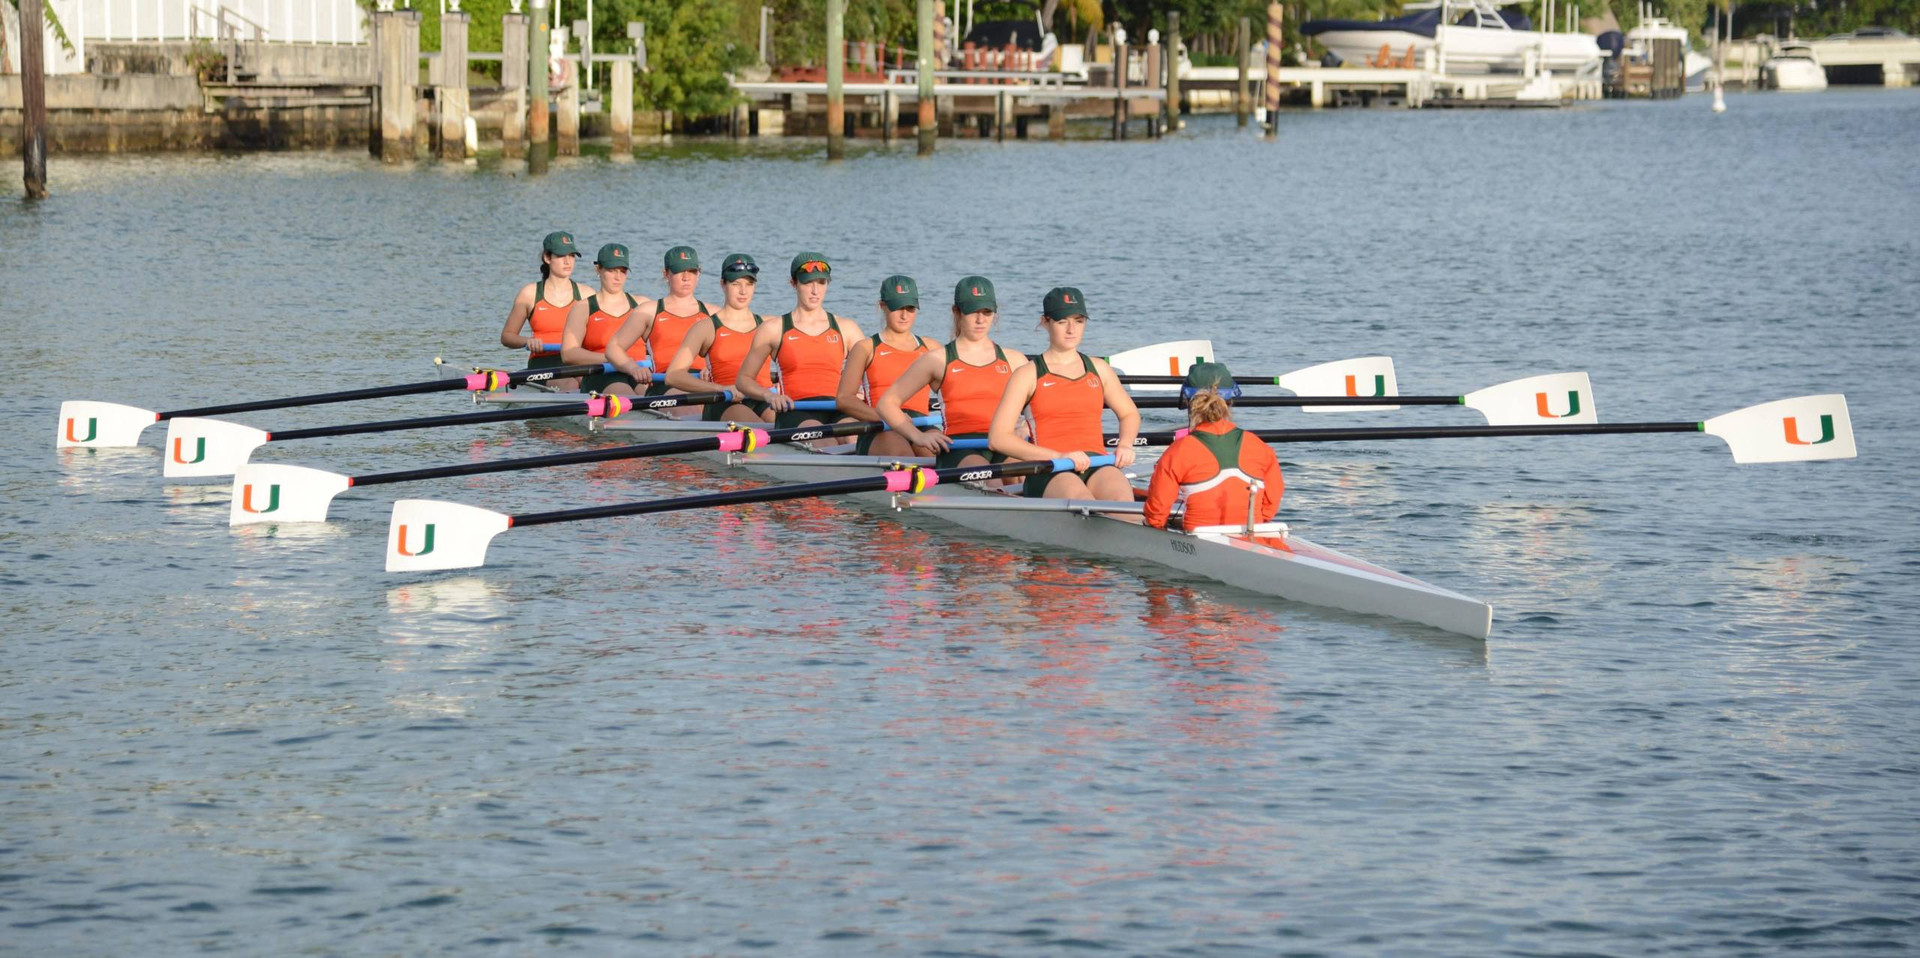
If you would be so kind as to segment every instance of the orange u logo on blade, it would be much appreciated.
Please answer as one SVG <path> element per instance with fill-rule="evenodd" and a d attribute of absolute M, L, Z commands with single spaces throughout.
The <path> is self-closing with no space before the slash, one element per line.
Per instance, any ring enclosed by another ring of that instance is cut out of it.
<path fill-rule="evenodd" d="M 1346 375 L 1345 380 L 1345 394 L 1350 397 L 1361 397 L 1356 375 Z M 1371 395 L 1375 397 L 1383 397 L 1387 394 L 1384 374 L 1375 374 L 1374 379 L 1374 391 Z"/>
<path fill-rule="evenodd" d="M 249 513 L 260 514 L 270 513 L 278 510 L 280 495 L 280 484 L 269 485 L 268 502 L 264 508 L 257 508 L 253 502 L 253 492 L 255 487 L 251 484 L 243 486 L 242 506 L 243 510 Z"/>
<path fill-rule="evenodd" d="M 1820 417 L 1821 427 L 1821 438 L 1810 440 L 1800 438 L 1797 423 L 1797 417 L 1783 417 L 1784 436 L 1787 443 L 1795 445 L 1815 445 L 1833 441 L 1836 434 L 1832 415 L 1823 413 Z"/>
<path fill-rule="evenodd" d="M 1536 410 L 1539 418 L 1565 418 L 1577 416 L 1581 408 L 1578 390 L 1569 390 L 1567 394 L 1568 400 L 1568 408 L 1566 412 L 1557 414 L 1551 411 L 1548 394 L 1544 392 L 1536 393 Z"/>
<path fill-rule="evenodd" d="M 66 421 L 65 435 L 68 441 L 76 443 L 87 443 L 93 441 L 97 435 L 97 418 L 90 417 L 88 421 L 87 434 L 84 438 L 76 435 L 76 419 L 70 418 Z"/>
<path fill-rule="evenodd" d="M 184 437 L 175 437 L 172 454 L 173 461 L 182 465 L 196 464 L 204 460 L 206 441 L 205 437 L 195 437 L 196 451 L 192 459 L 184 458 Z"/>
<path fill-rule="evenodd" d="M 435 540 L 435 524 L 429 522 L 425 527 L 422 547 L 415 551 L 409 551 L 407 546 L 408 532 L 409 527 L 402 525 L 399 530 L 396 544 L 398 553 L 402 556 L 409 557 L 417 557 L 429 554 L 434 550 Z"/>

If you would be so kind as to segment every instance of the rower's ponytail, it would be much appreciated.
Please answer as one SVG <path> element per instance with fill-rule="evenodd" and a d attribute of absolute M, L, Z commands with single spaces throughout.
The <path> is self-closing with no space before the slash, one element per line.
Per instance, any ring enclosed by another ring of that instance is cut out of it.
<path fill-rule="evenodd" d="M 544 253 L 541 255 L 540 270 L 541 280 L 544 281 L 550 277 L 550 266 Z"/>
<path fill-rule="evenodd" d="M 963 319 L 964 315 L 957 304 L 952 307 L 952 326 L 953 330 L 951 340 L 956 342 L 960 339 L 963 326 Z"/>
<path fill-rule="evenodd" d="M 1209 387 L 1191 397 L 1189 404 L 1190 420 L 1193 426 L 1225 420 L 1231 414 L 1231 403 L 1215 388 Z"/>

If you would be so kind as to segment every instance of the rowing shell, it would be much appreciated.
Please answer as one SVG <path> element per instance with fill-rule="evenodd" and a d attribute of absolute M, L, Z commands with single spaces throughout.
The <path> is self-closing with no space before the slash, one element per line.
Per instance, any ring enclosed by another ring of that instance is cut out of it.
<path fill-rule="evenodd" d="M 1284 523 L 1169 531 L 1154 529 L 1137 522 L 1141 504 L 1059 499 L 1029 499 L 1012 492 L 961 485 L 943 485 L 917 496 L 870 493 L 848 497 L 892 511 L 924 512 L 967 529 L 1030 543 L 1114 558 L 1143 560 L 1192 575 L 1291 601 L 1414 622 L 1482 640 L 1491 632 L 1492 607 L 1483 602 L 1290 535 Z M 816 450 L 804 445 L 747 454 L 702 453 L 701 457 L 783 481 L 818 481 L 823 469 L 872 470 L 901 460 L 851 455 L 851 445 Z M 588 428 L 640 442 L 667 441 L 727 428 L 722 424 L 701 422 L 687 410 L 646 410 L 641 398 L 641 415 L 612 421 L 593 420 Z M 518 404 L 579 400 L 556 393 L 510 392 L 475 396 L 479 402 Z"/>

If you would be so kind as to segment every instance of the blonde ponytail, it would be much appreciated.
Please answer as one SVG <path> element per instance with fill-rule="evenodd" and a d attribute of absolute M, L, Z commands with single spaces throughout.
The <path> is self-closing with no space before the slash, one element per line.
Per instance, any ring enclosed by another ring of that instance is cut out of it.
<path fill-rule="evenodd" d="M 1215 388 L 1209 387 L 1191 397 L 1189 404 L 1190 423 L 1195 426 L 1225 420 L 1231 414 L 1231 403 Z"/>

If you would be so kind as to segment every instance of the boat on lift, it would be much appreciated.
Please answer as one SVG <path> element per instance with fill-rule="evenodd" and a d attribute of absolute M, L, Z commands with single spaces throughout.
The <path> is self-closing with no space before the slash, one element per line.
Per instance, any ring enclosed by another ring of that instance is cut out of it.
<path fill-rule="evenodd" d="M 1587 34 L 1540 31 L 1517 9 L 1504 10 L 1492 0 L 1440 0 L 1436 2 L 1408 4 L 1406 15 L 1381 21 L 1313 20 L 1302 25 L 1301 34 L 1312 37 L 1346 63 L 1363 64 L 1384 60 L 1423 65 L 1430 50 L 1443 72 L 1452 74 L 1523 73 L 1529 53 L 1535 57 L 1540 68 L 1560 73 L 1595 69 L 1603 54 L 1596 40 Z"/>

